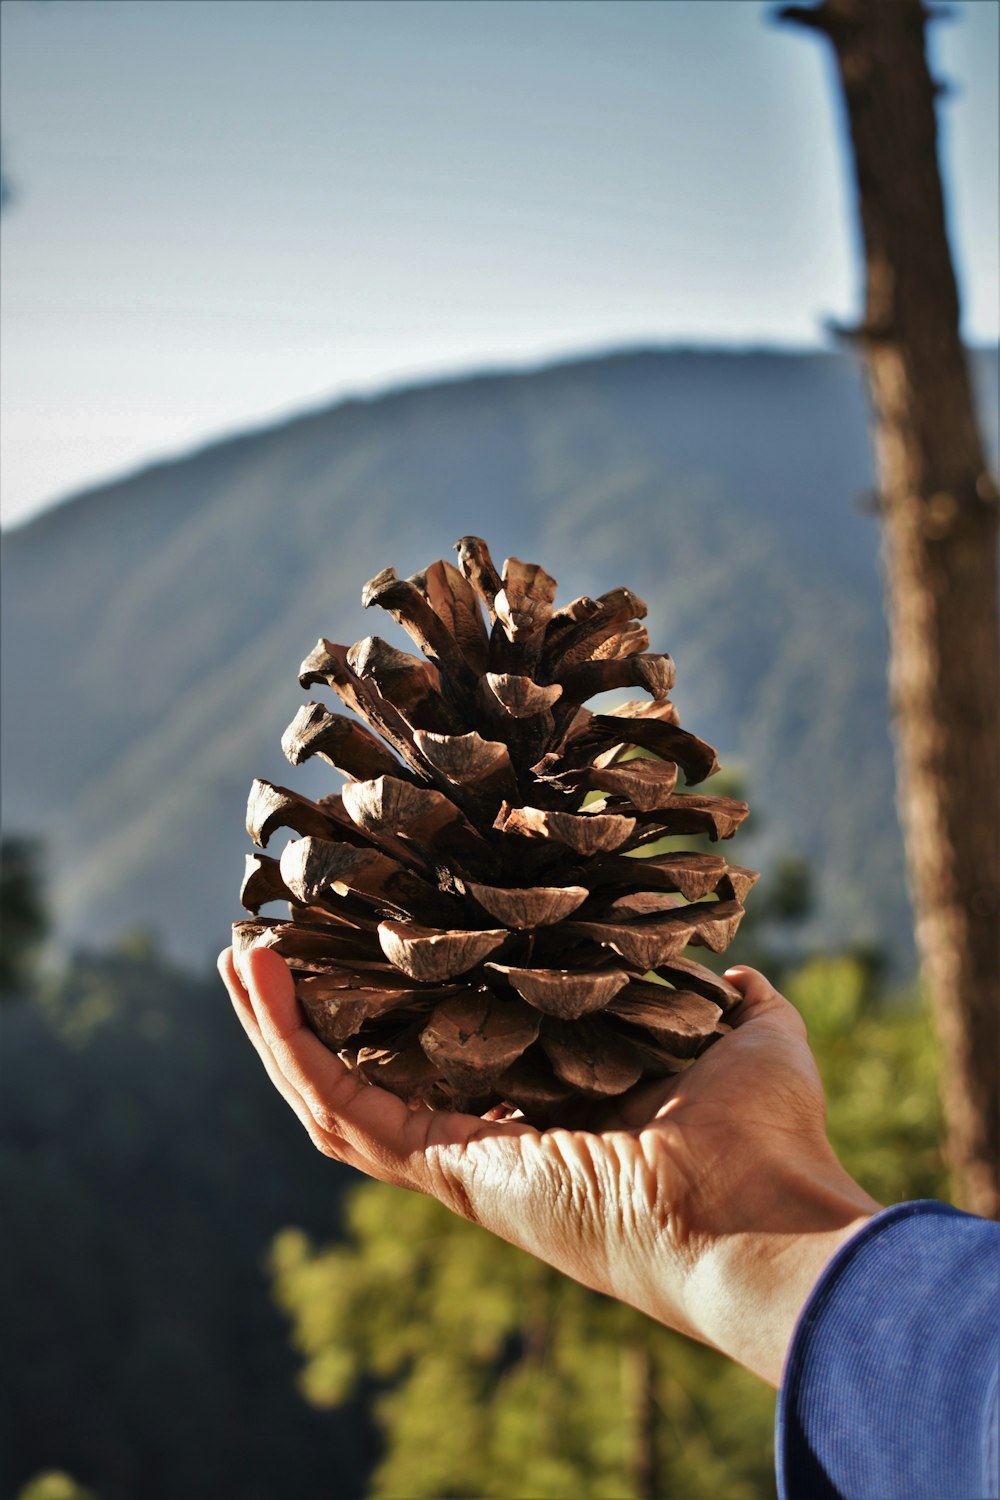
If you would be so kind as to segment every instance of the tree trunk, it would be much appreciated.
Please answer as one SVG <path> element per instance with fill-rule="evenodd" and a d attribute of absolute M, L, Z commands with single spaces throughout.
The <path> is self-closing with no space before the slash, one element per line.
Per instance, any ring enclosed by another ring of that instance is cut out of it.
<path fill-rule="evenodd" d="M 949 251 L 937 157 L 934 83 L 925 58 L 924 29 L 930 13 L 919 0 L 823 0 L 817 7 L 787 6 L 780 15 L 826 35 L 836 56 L 852 143 L 867 284 L 864 324 L 854 335 L 864 355 L 873 412 L 899 795 L 918 946 L 942 1049 L 946 1147 L 957 1196 L 962 1205 L 987 1217 L 998 1215 L 1000 1008 L 1000 648 L 997 625 L 998 490 L 985 465 L 959 327 L 958 293 Z"/>
<path fill-rule="evenodd" d="M 627 1469 L 634 1500 L 657 1500 L 653 1413 L 652 1370 L 648 1349 L 638 1340 L 631 1340 L 622 1351 L 624 1396 L 629 1433 Z"/>

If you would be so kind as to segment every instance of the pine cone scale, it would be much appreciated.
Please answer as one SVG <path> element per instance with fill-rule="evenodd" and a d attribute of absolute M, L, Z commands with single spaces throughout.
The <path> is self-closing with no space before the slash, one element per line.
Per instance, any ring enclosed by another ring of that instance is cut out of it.
<path fill-rule="evenodd" d="M 491 962 L 486 967 L 505 976 L 518 994 L 538 1011 L 564 1019 L 576 1019 L 581 1016 L 603 1010 L 609 1006 L 614 996 L 629 983 L 628 970 L 613 968 L 595 970 L 579 969 L 538 969 L 516 968 Z"/>
<path fill-rule="evenodd" d="M 512 888 L 487 887 L 468 881 L 465 888 L 487 913 L 512 930 L 531 930 L 560 922 L 587 899 L 589 892 L 583 886 Z"/>

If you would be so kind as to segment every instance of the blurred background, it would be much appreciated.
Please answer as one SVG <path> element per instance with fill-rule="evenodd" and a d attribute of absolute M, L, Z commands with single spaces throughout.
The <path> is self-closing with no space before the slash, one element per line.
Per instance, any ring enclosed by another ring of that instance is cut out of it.
<path fill-rule="evenodd" d="M 3 589 L 2 1182 L 9 1226 L 0 1246 L 4 1339 L 0 1493 L 36 1500 L 142 1497 L 748 1496 L 770 1495 L 773 1395 L 740 1371 L 564 1281 L 421 1201 L 369 1186 L 314 1155 L 244 1044 L 211 965 L 238 911 L 248 783 L 262 775 L 314 796 L 336 789 L 315 769 L 289 770 L 279 740 L 302 700 L 296 667 L 320 634 L 347 643 L 369 633 L 360 585 L 387 564 L 411 574 L 470 532 L 555 573 L 562 600 L 626 584 L 648 600 L 651 644 L 675 656 L 681 721 L 718 746 L 727 779 L 753 806 L 734 857 L 765 871 L 733 957 L 766 965 L 807 1014 L 831 1097 L 831 1129 L 847 1165 L 880 1201 L 945 1194 L 932 1034 L 917 990 L 886 704 L 886 649 L 864 384 L 855 358 L 829 331 L 858 318 L 861 276 L 839 97 L 827 49 L 774 22 L 771 4 L 738 0 L 2 0 Z M 998 3 L 968 0 L 928 34 L 933 72 L 950 86 L 940 105 L 940 165 L 980 419 L 991 462 L 998 452 Z"/>

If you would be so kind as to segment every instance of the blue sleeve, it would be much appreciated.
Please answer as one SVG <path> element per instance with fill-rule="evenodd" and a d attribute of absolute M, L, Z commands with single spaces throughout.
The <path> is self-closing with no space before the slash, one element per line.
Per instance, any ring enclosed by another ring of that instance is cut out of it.
<path fill-rule="evenodd" d="M 1000 1361 L 1000 1226 L 934 1201 L 902 1204 L 878 1214 L 834 1256 L 821 1275 L 800 1316 L 788 1354 L 777 1410 L 776 1452 L 779 1500 L 990 1500 L 998 1495 L 998 1365 Z"/>

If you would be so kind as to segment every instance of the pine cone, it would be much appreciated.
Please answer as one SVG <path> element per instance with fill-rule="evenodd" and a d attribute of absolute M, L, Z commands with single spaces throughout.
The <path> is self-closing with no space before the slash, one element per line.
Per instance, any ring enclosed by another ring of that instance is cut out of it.
<path fill-rule="evenodd" d="M 729 838 L 747 815 L 746 803 L 676 791 L 679 770 L 692 786 L 719 769 L 713 748 L 680 727 L 668 695 L 675 677 L 670 656 L 649 653 L 644 603 L 625 588 L 553 609 L 556 581 L 540 567 L 509 558 L 498 576 L 485 543 L 469 536 L 457 544 L 461 572 L 443 559 L 407 581 L 386 569 L 364 587 L 363 604 L 385 608 L 424 652 L 417 658 L 372 635 L 348 649 L 322 639 L 301 667 L 301 686 L 328 685 L 357 719 L 308 702 L 285 732 L 281 746 L 294 765 L 316 754 L 349 778 L 340 793 L 315 801 L 264 780 L 253 783 L 247 829 L 260 848 L 280 825 L 298 833 L 279 857 L 249 855 L 241 901 L 252 914 L 276 899 L 290 902 L 290 920 L 245 920 L 234 925 L 237 960 L 250 946 L 273 946 L 290 964 L 300 1001 L 316 1034 L 364 1077 L 412 1102 L 482 1112 L 503 1105 L 542 1125 L 573 1117 L 580 1100 L 608 1100 L 641 1081 L 678 1073 L 721 1035 L 737 990 L 685 954 L 691 944 L 722 952 L 734 935 L 756 874 L 703 851 L 641 854 L 668 834 Z M 582 705 L 596 692 L 639 687 L 652 698 L 594 714 Z"/>

